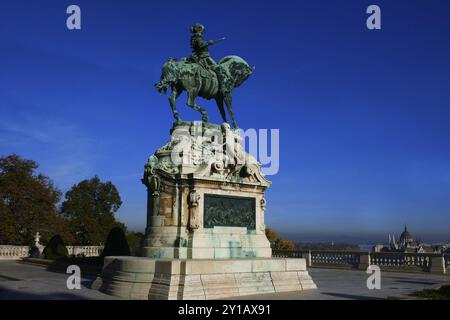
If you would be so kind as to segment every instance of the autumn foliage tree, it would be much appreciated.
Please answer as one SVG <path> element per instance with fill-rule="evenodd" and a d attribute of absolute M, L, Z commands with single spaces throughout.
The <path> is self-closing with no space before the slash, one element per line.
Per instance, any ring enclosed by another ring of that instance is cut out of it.
<path fill-rule="evenodd" d="M 104 245 L 107 236 L 112 228 L 119 227 L 126 231 L 125 225 L 116 220 L 114 214 L 120 207 L 122 203 L 118 190 L 110 181 L 102 182 L 96 175 L 94 178 L 82 181 L 70 189 L 65 196 L 65 200 L 62 204 L 61 208 L 61 212 L 68 223 L 72 232 L 76 239 L 76 244 L 85 245 Z"/>
<path fill-rule="evenodd" d="M 292 241 L 286 240 L 279 236 L 276 232 L 269 228 L 266 228 L 265 232 L 268 239 L 271 244 L 272 249 L 285 250 L 292 250 L 295 248 L 295 244 Z"/>
<path fill-rule="evenodd" d="M 38 231 L 41 235 L 41 241 L 44 243 L 50 239 L 53 235 L 58 234 L 68 243 L 72 242 L 73 238 L 65 222 L 57 212 L 57 205 L 61 196 L 61 192 L 57 189 L 49 178 L 40 173 L 35 172 L 39 165 L 35 161 L 25 159 L 15 154 L 4 157 L 0 157 L 0 244 L 29 245 L 33 243 L 34 236 Z"/>

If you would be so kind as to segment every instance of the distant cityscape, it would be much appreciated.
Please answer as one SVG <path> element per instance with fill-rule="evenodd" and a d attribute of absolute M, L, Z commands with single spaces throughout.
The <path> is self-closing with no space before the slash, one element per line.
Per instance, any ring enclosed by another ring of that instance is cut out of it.
<path fill-rule="evenodd" d="M 395 234 L 388 234 L 388 244 L 376 244 L 373 248 L 372 252 L 392 252 L 415 253 L 450 253 L 450 243 L 428 243 L 424 242 L 419 238 L 414 239 L 412 235 L 408 230 L 406 224 L 403 231 L 396 239 Z"/>
<path fill-rule="evenodd" d="M 323 250 L 346 251 L 382 252 L 422 253 L 450 253 L 450 241 L 434 243 L 428 243 L 419 238 L 414 238 L 412 234 L 405 225 L 403 231 L 397 236 L 394 234 L 387 234 L 386 237 L 387 243 L 378 243 L 372 244 L 368 243 L 364 244 L 359 244 L 340 242 L 301 241 L 295 242 L 296 250 Z"/>

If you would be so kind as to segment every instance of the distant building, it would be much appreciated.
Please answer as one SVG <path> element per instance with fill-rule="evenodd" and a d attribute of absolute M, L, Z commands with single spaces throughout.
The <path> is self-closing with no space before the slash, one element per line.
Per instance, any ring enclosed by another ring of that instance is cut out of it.
<path fill-rule="evenodd" d="M 373 248 L 373 252 L 391 252 L 414 253 L 443 253 L 449 250 L 448 244 L 426 244 L 418 239 L 414 240 L 413 236 L 408 230 L 406 224 L 403 232 L 402 232 L 397 241 L 394 234 L 388 234 L 388 245 L 380 244 L 376 244 Z"/>

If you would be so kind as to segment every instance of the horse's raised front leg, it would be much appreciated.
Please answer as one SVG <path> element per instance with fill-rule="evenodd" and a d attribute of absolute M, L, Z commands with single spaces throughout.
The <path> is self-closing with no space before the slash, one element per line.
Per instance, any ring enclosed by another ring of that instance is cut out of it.
<path fill-rule="evenodd" d="M 217 97 L 219 98 L 215 98 L 217 105 L 219 109 L 221 115 L 224 122 L 227 122 L 226 113 L 225 113 L 223 97 Z"/>
<path fill-rule="evenodd" d="M 228 112 L 231 118 L 232 122 L 234 128 L 238 128 L 234 116 L 232 108 L 232 98 L 231 94 L 226 94 L 225 97 L 224 97 Z"/>
<path fill-rule="evenodd" d="M 176 99 L 180 96 L 181 92 L 182 91 L 178 91 L 176 87 L 172 87 L 171 97 L 170 95 L 169 100 L 169 101 L 173 114 L 174 118 L 176 122 L 180 122 L 181 120 L 179 116 L 178 112 L 176 109 Z"/>
<path fill-rule="evenodd" d="M 202 121 L 206 123 L 208 122 L 208 117 L 205 109 L 202 108 L 195 103 L 195 98 L 196 100 L 197 95 L 192 92 L 188 92 L 188 100 L 187 105 L 194 109 L 198 111 L 202 114 Z"/>

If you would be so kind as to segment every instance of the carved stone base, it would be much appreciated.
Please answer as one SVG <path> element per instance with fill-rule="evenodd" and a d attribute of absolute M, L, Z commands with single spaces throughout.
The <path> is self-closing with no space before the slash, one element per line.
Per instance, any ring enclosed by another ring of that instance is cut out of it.
<path fill-rule="evenodd" d="M 108 294 L 123 298 L 140 299 L 181 300 L 198 300 L 228 298 L 240 296 L 291 291 L 299 291 L 317 288 L 307 271 L 305 259 L 276 258 L 264 259 L 197 259 L 156 259 L 132 257 L 107 257 L 101 276 L 95 281 L 93 288 Z"/>
<path fill-rule="evenodd" d="M 149 235 L 145 241 L 142 250 L 143 257 L 156 258 L 199 259 L 270 258 L 272 250 L 265 234 L 260 232 L 253 231 L 249 231 L 244 227 L 216 227 L 209 229 L 205 229 L 188 234 L 187 231 L 172 227 L 151 228 Z"/>

